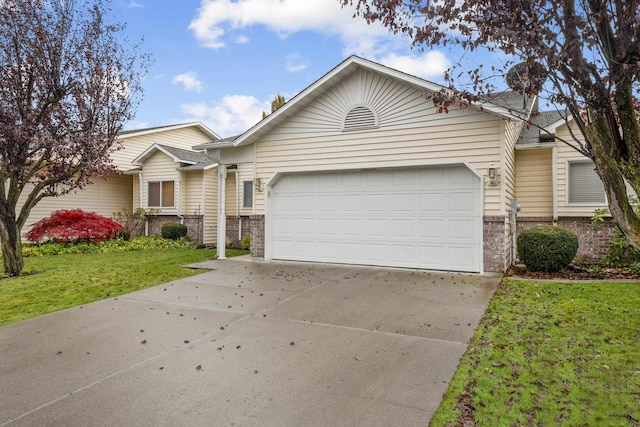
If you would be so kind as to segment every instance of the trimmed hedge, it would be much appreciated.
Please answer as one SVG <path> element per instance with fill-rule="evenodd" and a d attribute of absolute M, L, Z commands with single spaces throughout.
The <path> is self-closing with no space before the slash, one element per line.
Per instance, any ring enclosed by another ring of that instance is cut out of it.
<path fill-rule="evenodd" d="M 182 224 L 174 223 L 167 223 L 162 226 L 161 231 L 161 236 L 166 239 L 177 240 L 183 237 L 187 237 L 187 226 Z"/>
<path fill-rule="evenodd" d="M 553 272 L 562 270 L 568 266 L 576 255 L 578 248 L 578 239 L 575 233 L 563 227 L 551 226 L 537 226 L 523 230 L 518 237 L 517 241 L 519 258 L 524 263 L 528 270 L 533 271 Z"/>

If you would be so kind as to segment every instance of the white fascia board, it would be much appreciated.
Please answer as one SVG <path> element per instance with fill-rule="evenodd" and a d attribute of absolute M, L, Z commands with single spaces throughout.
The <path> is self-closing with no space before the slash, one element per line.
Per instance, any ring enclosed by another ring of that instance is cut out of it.
<path fill-rule="evenodd" d="M 184 123 L 178 124 L 159 127 L 141 129 L 136 131 L 132 131 L 125 134 L 117 137 L 118 140 L 127 139 L 133 137 L 169 131 L 191 127 L 197 127 L 205 133 L 216 140 L 222 139 L 216 133 L 201 122 L 190 122 L 188 123 Z"/>
<path fill-rule="evenodd" d="M 136 166 L 141 166 L 145 158 L 149 156 L 152 152 L 156 150 L 160 151 L 169 157 L 173 159 L 174 163 L 185 163 L 193 165 L 198 162 L 184 160 L 177 157 L 171 153 L 163 147 L 158 144 L 154 144 L 150 146 L 142 153 L 132 161 L 132 164 Z"/>

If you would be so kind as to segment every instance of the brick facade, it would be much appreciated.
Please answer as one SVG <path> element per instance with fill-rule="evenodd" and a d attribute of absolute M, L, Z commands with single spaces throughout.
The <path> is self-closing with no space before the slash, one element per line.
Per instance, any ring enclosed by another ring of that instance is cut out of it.
<path fill-rule="evenodd" d="M 183 218 L 182 223 L 187 226 L 187 236 L 189 237 L 190 241 L 198 245 L 203 245 L 203 220 L 202 215 L 184 215 Z M 148 231 L 149 235 L 161 235 L 161 229 L 164 224 L 172 222 L 177 223 L 181 223 L 181 218 L 173 215 L 153 215 L 148 217 Z M 132 236 L 138 236 L 146 234 L 144 224 L 140 226 L 136 226 Z"/>
<path fill-rule="evenodd" d="M 226 236 L 227 244 L 237 240 L 241 240 L 242 238 L 247 237 L 251 238 L 251 232 L 253 223 L 249 216 L 226 216 Z M 241 229 L 241 235 L 240 232 L 240 227 Z"/>
<path fill-rule="evenodd" d="M 508 267 L 510 255 L 510 240 L 507 234 L 507 224 L 504 216 L 485 216 L 483 220 L 483 234 L 484 238 L 483 247 L 483 259 L 484 271 L 491 272 L 504 272 Z"/>
<path fill-rule="evenodd" d="M 250 236 L 250 251 L 252 257 L 264 257 L 264 243 L 265 219 L 264 215 L 252 215 L 249 217 L 250 227 L 249 225 L 251 231 Z"/>
<path fill-rule="evenodd" d="M 583 256 L 588 258 L 592 261 L 598 261 L 606 251 L 614 234 L 615 227 L 615 223 L 611 220 L 600 223 L 598 231 L 594 230 L 591 219 L 586 217 L 559 217 L 557 225 L 568 229 L 574 232 L 578 237 L 579 241 L 578 256 Z M 525 217 L 518 218 L 517 229 L 518 234 L 524 229 L 539 225 L 549 225 L 553 224 L 552 218 L 548 217 Z"/>

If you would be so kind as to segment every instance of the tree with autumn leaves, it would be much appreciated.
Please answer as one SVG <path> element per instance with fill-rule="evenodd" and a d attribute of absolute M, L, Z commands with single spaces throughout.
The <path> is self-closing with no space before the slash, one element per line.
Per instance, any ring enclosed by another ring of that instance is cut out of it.
<path fill-rule="evenodd" d="M 468 104 L 490 99 L 497 89 L 490 76 L 506 78 L 508 69 L 519 62 L 520 77 L 527 83 L 516 85 L 517 90 L 528 96 L 538 95 L 564 115 L 573 133 L 571 140 L 563 141 L 594 161 L 597 172 L 603 182 L 611 214 L 626 237 L 636 249 L 640 249 L 640 219 L 628 197 L 625 181 L 640 195 L 640 130 L 639 125 L 640 5 L 637 0 L 400 0 L 339 0 L 341 4 L 355 6 L 357 15 L 370 23 L 379 22 L 393 32 L 408 36 L 415 49 L 438 46 L 459 48 L 463 55 L 479 51 L 500 52 L 508 57 L 503 69 L 484 69 L 480 66 L 466 68 L 460 61 L 445 74 L 446 90 L 432 96 L 433 101 L 444 110 L 452 104 Z"/>
<path fill-rule="evenodd" d="M 139 43 L 130 43 L 125 37 L 123 24 L 112 22 L 107 3 L 102 0 L 5 0 L 0 3 L 0 237 L 5 276 L 16 276 L 22 272 L 21 235 L 22 229 L 32 209 L 44 198 L 63 195 L 88 185 L 92 177 L 104 177 L 114 169 L 109 154 L 118 147 L 114 144 L 125 123 L 132 118 L 141 94 L 141 81 L 149 63 L 149 55 L 141 51 Z"/>

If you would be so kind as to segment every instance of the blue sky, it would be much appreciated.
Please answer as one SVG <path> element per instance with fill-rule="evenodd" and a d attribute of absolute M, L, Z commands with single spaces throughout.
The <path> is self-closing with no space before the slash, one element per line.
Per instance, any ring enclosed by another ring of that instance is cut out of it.
<path fill-rule="evenodd" d="M 154 62 L 144 82 L 145 94 L 136 116 L 126 127 L 132 129 L 192 121 L 201 121 L 222 137 L 240 134 L 261 119 L 261 111 L 269 111 L 271 101 L 278 92 L 289 99 L 351 55 L 357 55 L 441 84 L 443 73 L 457 53 L 437 49 L 421 53 L 410 49 L 410 40 L 401 36 L 394 36 L 378 25 L 368 25 L 360 18 L 353 18 L 353 9 L 342 9 L 337 0 L 115 0 L 113 6 L 116 18 L 127 23 L 131 38 L 145 37 L 144 48 L 152 53 Z"/>

